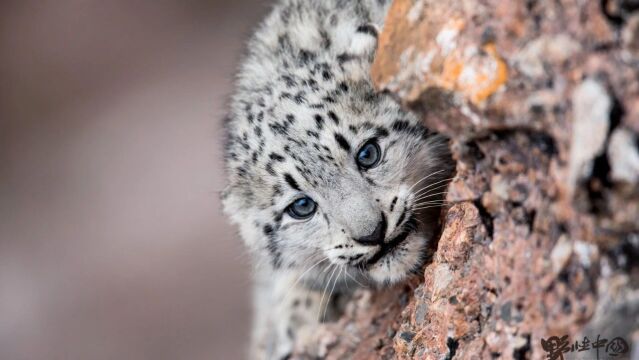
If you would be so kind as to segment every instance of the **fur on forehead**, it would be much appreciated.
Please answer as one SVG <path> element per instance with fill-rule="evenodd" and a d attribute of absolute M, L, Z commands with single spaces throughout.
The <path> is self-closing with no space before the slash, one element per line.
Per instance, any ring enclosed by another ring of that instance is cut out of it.
<path fill-rule="evenodd" d="M 336 96 L 336 101 L 319 110 L 289 101 L 280 102 L 270 111 L 257 115 L 260 119 L 253 122 L 246 120 L 237 120 L 229 134 L 229 143 L 227 149 L 229 172 L 232 187 L 244 188 L 244 198 L 251 199 L 252 206 L 265 208 L 273 205 L 273 200 L 292 188 L 296 188 L 302 183 L 315 187 L 322 184 L 327 185 L 332 178 L 339 175 L 349 159 L 363 142 L 374 137 L 400 136 L 393 127 L 396 122 L 416 125 L 417 121 L 412 115 L 402 112 L 397 104 L 385 95 L 374 95 L 369 84 L 362 82 L 352 84 L 348 90 Z M 343 146 L 349 147 L 349 151 L 344 151 Z"/>

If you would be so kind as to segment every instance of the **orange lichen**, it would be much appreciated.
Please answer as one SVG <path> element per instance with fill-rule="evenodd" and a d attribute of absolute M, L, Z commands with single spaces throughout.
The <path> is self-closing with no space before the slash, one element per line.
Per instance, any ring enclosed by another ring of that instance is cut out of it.
<path fill-rule="evenodd" d="M 506 64 L 497 52 L 495 44 L 490 43 L 483 46 L 483 53 L 475 53 L 469 56 L 464 54 L 473 53 L 465 50 L 467 48 L 456 49 L 447 56 L 444 57 L 440 75 L 434 79 L 437 85 L 445 89 L 450 90 L 457 91 L 463 94 L 473 103 L 478 104 L 484 101 L 493 94 L 507 81 L 508 75 L 508 69 Z M 428 77 L 434 74 L 427 74 Z"/>
<path fill-rule="evenodd" d="M 441 86 L 448 89 L 452 89 L 456 88 L 457 81 L 463 69 L 463 63 L 457 59 L 446 59 L 449 61 L 445 61 L 443 65 L 443 69 L 441 75 Z"/>
<path fill-rule="evenodd" d="M 488 80 L 487 84 L 481 88 L 477 88 L 471 98 L 472 101 L 476 103 L 483 101 L 493 94 L 504 84 L 505 84 L 508 78 L 508 69 L 504 60 L 499 56 L 494 43 L 489 43 L 483 46 L 483 50 L 492 58 L 495 63 L 495 68 L 492 73 L 493 77 L 486 79 L 482 79 L 481 84 Z"/>

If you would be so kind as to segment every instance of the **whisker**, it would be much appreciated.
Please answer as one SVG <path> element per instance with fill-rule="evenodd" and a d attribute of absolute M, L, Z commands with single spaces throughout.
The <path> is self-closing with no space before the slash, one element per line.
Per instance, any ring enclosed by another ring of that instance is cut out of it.
<path fill-rule="evenodd" d="M 434 193 L 430 193 L 422 194 L 414 199 L 413 200 L 413 201 L 417 202 L 416 201 L 440 195 L 445 195 L 449 192 L 447 191 L 441 191 L 443 192 Z"/>
<path fill-rule="evenodd" d="M 348 283 L 349 283 L 348 281 L 344 281 L 345 284 L 347 289 L 350 293 L 351 290 L 350 287 Z M 343 266 L 344 269 L 346 274 L 348 274 L 347 269 L 346 271 L 346 266 Z"/>
<path fill-rule="evenodd" d="M 331 267 L 332 269 L 332 266 L 330 266 L 326 268 L 320 273 L 324 274 L 323 273 L 327 272 L 327 269 L 328 271 Z M 331 265 L 333 265 L 332 263 Z"/>
<path fill-rule="evenodd" d="M 424 202 L 417 204 L 412 208 L 413 210 L 424 206 L 439 206 L 448 204 L 448 202 L 442 201 L 432 201 L 428 202 Z"/>
<path fill-rule="evenodd" d="M 345 272 L 348 277 L 349 277 L 359 285 L 365 288 L 367 288 L 368 287 L 359 282 L 356 278 L 351 275 L 350 274 L 346 268 L 345 267 Z"/>
<path fill-rule="evenodd" d="M 414 193 L 415 196 L 436 185 L 441 184 L 443 184 L 436 187 L 436 188 L 449 185 L 448 184 L 448 182 L 452 181 L 455 177 L 451 177 L 449 178 L 443 179 L 428 185 L 425 187 L 420 189 Z"/>
<path fill-rule="evenodd" d="M 318 322 L 321 322 L 321 316 L 320 316 L 322 312 L 321 310 L 323 301 L 326 294 L 326 291 L 334 274 L 337 269 L 337 265 L 336 267 L 335 264 L 330 264 L 333 269 L 325 286 L 322 292 L 322 296 L 319 303 L 318 320 Z M 327 300 L 328 301 L 331 299 Z"/>
<path fill-rule="evenodd" d="M 332 294 L 335 288 L 337 282 L 343 270 L 343 267 L 339 267 L 340 271 L 339 272 L 335 278 L 333 285 L 329 294 L 327 298 L 327 302 L 324 308 L 324 311 L 322 316 L 322 320 L 325 320 L 325 317 L 327 309 L 330 303 Z"/>
<path fill-rule="evenodd" d="M 447 186 L 451 181 L 455 179 L 455 177 L 449 177 L 451 178 L 447 178 L 439 180 L 428 185 L 416 191 L 415 194 L 419 194 L 425 191 L 434 187 L 437 188 L 444 186 Z"/>
<path fill-rule="evenodd" d="M 413 208 L 425 205 L 433 205 L 437 204 L 442 205 L 447 203 L 446 201 L 442 200 L 431 200 L 429 201 L 424 201 L 417 203 L 413 204 L 412 208 Z"/>
<path fill-rule="evenodd" d="M 447 184 L 444 184 L 444 185 L 432 188 L 425 192 L 418 194 L 413 194 L 413 200 L 417 200 L 422 199 L 426 196 L 430 196 L 446 194 L 448 193 L 448 189 L 444 188 Z M 432 191 L 439 191 L 439 193 L 435 193 Z"/>
<path fill-rule="evenodd" d="M 429 206 L 421 207 L 413 209 L 415 211 L 417 211 L 426 209 L 435 208 L 439 208 L 442 206 L 438 205 L 432 205 L 434 206 Z"/>
<path fill-rule="evenodd" d="M 326 257 L 323 259 L 311 266 L 302 273 L 290 287 L 285 294 L 285 295 L 282 299 L 282 301 L 285 301 L 289 295 L 290 295 L 292 290 L 307 273 L 318 265 L 329 259 L 330 258 Z"/>
<path fill-rule="evenodd" d="M 443 169 L 440 170 L 435 172 L 434 172 L 422 178 L 411 186 L 408 190 L 409 193 L 417 184 L 418 184 L 432 176 L 441 172 L 445 170 Z"/>

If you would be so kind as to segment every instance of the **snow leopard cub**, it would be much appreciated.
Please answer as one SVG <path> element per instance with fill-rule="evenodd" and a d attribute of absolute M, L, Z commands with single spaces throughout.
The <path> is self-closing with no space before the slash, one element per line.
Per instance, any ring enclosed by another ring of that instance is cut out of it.
<path fill-rule="evenodd" d="M 229 183 L 222 196 L 225 212 L 239 228 L 242 237 L 255 258 L 255 309 L 251 358 L 287 358 L 295 345 L 312 335 L 314 326 L 337 315 L 336 294 L 345 295 L 358 286 L 378 286 L 400 282 L 423 265 L 426 248 L 436 229 L 442 193 L 453 170 L 447 143 L 443 138 L 426 130 L 414 115 L 403 110 L 389 95 L 376 93 L 371 84 L 369 72 L 389 0 L 281 0 L 259 27 L 248 44 L 248 52 L 239 70 L 227 123 L 226 163 Z"/>

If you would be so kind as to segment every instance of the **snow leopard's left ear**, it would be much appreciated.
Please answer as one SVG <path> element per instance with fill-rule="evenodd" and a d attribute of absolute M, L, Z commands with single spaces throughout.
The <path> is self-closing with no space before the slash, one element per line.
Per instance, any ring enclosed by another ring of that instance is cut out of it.
<path fill-rule="evenodd" d="M 220 195 L 221 203 L 222 201 L 223 212 L 235 223 L 239 223 L 242 216 L 242 203 L 240 199 L 235 192 L 232 185 L 227 185 Z"/>

